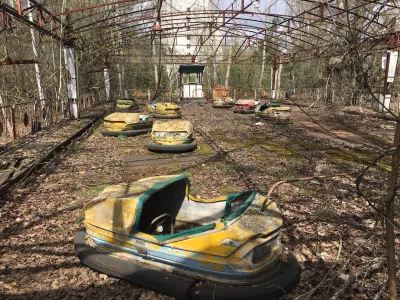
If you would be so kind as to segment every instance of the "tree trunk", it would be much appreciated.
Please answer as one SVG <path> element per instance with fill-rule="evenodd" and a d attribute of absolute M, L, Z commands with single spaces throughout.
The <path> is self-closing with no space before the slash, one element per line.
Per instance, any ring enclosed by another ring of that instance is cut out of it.
<path fill-rule="evenodd" d="M 396 125 L 395 131 L 394 144 L 395 149 L 392 156 L 391 171 L 391 175 L 389 180 L 389 184 L 388 191 L 386 199 L 386 217 L 385 221 L 386 229 L 387 262 L 387 268 L 389 287 L 389 300 L 397 300 L 397 290 L 396 267 L 396 260 L 395 253 L 396 255 L 395 242 L 395 236 L 393 222 L 394 224 L 394 200 L 396 195 L 398 174 L 400 163 L 400 121 L 398 121 Z"/>
<path fill-rule="evenodd" d="M 5 126 L 6 136 L 7 134 L 7 133 L 11 135 L 12 131 L 11 125 L 9 119 L 7 117 L 6 108 L 2 108 L 1 110 L 3 115 L 3 117 L 5 121 Z M 4 102 L 1 93 L 0 95 L 0 105 L 1 107 L 4 106 Z"/>

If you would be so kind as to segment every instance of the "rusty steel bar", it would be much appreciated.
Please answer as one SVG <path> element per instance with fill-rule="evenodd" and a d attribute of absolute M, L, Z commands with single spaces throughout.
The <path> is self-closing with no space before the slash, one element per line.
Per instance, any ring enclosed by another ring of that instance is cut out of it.
<path fill-rule="evenodd" d="M 17 4 L 17 8 L 19 16 L 20 15 L 22 15 L 22 9 L 21 0 L 16 0 Z"/>
<path fill-rule="evenodd" d="M 37 60 L 12 60 L 8 58 L 4 59 L 6 60 L 0 62 L 0 66 L 3 65 L 16 65 L 33 64 L 37 64 L 41 63 Z"/>
<path fill-rule="evenodd" d="M 4 4 L 0 2 L 0 11 L 2 11 L 9 15 L 15 19 L 27 25 L 32 27 L 38 31 L 45 35 L 50 36 L 60 41 L 64 41 L 65 40 L 52 32 L 39 25 L 38 23 L 30 21 L 26 16 L 23 16 L 18 13 L 18 11 L 8 5 Z M 33 3 L 35 2 L 33 1 L 29 0 Z"/>

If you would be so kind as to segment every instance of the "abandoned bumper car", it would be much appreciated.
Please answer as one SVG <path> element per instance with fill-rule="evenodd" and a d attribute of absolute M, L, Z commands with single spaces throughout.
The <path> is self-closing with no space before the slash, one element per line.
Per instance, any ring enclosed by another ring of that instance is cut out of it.
<path fill-rule="evenodd" d="M 291 108 L 289 107 L 284 106 L 280 106 L 280 104 L 274 103 L 268 103 L 266 104 L 262 104 L 258 105 L 255 109 L 255 116 L 266 121 L 270 123 L 279 124 L 291 124 L 293 123 L 290 118 L 291 116 Z"/>
<path fill-rule="evenodd" d="M 153 141 L 147 145 L 148 150 L 156 152 L 181 152 L 192 151 L 197 148 L 197 142 L 193 138 L 193 126 L 191 122 L 186 120 L 170 120 L 166 121 L 158 121 L 154 122 L 151 135 Z"/>
<path fill-rule="evenodd" d="M 255 110 L 256 103 L 254 99 L 239 99 L 241 100 L 237 100 L 234 105 L 234 113 L 252 114 L 253 112 L 254 114 Z"/>
<path fill-rule="evenodd" d="M 133 136 L 146 133 L 150 131 L 153 123 L 150 114 L 130 113 L 117 112 L 109 115 L 104 118 L 104 124 L 105 130 L 102 130 L 102 135 L 107 136 Z"/>
<path fill-rule="evenodd" d="M 213 108 L 230 108 L 234 106 L 234 99 L 228 96 L 227 97 L 217 98 L 213 100 Z"/>
<path fill-rule="evenodd" d="M 158 102 L 156 101 L 151 101 L 153 102 L 149 102 L 147 106 L 148 111 L 149 113 L 153 113 L 155 112 L 155 108 Z"/>
<path fill-rule="evenodd" d="M 139 109 L 138 103 L 137 103 L 136 99 L 132 98 L 121 98 L 117 100 L 116 105 L 116 111 L 128 111 L 135 110 Z"/>
<path fill-rule="evenodd" d="M 178 119 L 182 117 L 181 114 L 179 105 L 175 103 L 171 102 L 168 102 L 164 103 L 156 103 L 154 110 L 153 116 L 154 118 L 165 119 Z"/>
<path fill-rule="evenodd" d="M 275 202 L 269 201 L 265 203 L 265 211 L 260 210 L 266 198 L 255 191 L 248 191 L 208 200 L 202 200 L 189 196 L 189 179 L 185 174 L 170 176 L 161 176 L 142 179 L 132 183 L 107 187 L 101 194 L 84 206 L 85 227 L 78 232 L 75 238 L 75 249 L 78 257 L 82 263 L 93 269 L 181 299 L 196 297 L 200 299 L 273 299 L 292 290 L 299 281 L 299 266 L 295 256 L 280 243 L 280 231 L 282 224 L 282 216 Z"/>

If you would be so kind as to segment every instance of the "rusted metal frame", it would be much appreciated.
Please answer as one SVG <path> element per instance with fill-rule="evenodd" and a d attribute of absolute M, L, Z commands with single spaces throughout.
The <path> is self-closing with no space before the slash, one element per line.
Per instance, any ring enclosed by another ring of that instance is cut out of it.
<path fill-rule="evenodd" d="M 348 28 L 348 26 L 344 23 L 342 23 L 336 20 L 334 21 L 328 18 L 325 18 L 324 22 L 329 23 L 335 25 L 339 25 L 343 28 Z M 371 35 L 361 29 L 356 28 L 352 27 L 351 29 L 363 34 L 365 34 L 371 36 Z M 313 25 L 314 24 L 321 23 L 321 21 L 314 21 Z M 313 15 L 314 14 L 310 13 L 311 14 Z"/>
<path fill-rule="evenodd" d="M 6 28 L 10 27 L 9 26 L 9 24 L 8 20 L 9 16 L 3 11 L 2 11 L 0 7 L 1 16 L 2 18 L 1 23 L 1 27 Z"/>
<path fill-rule="evenodd" d="M 244 29 L 251 28 L 258 30 L 258 31 L 253 34 L 255 35 L 249 36 L 252 38 L 258 34 L 259 34 L 265 31 L 265 28 L 258 27 L 249 25 L 244 25 L 243 27 Z M 305 49 L 307 49 L 290 41 L 286 41 L 287 43 L 292 45 L 296 47 Z M 296 39 L 302 42 L 306 43 L 310 45 L 315 45 L 311 43 L 302 39 Z M 164 32 L 174 28 L 165 28 L 164 26 Z M 167 20 L 170 21 L 181 20 L 181 19 L 172 19 Z M 194 27 L 197 29 L 203 29 L 200 27 Z M 226 26 L 226 28 L 231 28 L 228 26 Z M 247 34 L 246 37 L 249 37 Z M 258 36 L 257 39 L 260 39 Z M 191 22 L 192 24 L 194 23 L 192 22 Z M 145 30 L 144 33 L 146 32 Z M 204 40 L 203 43 L 204 45 Z M 143 34 L 143 31 L 142 32 Z"/>
<path fill-rule="evenodd" d="M 152 0 L 143 0 L 139 2 L 133 2 L 133 0 L 118 0 L 120 1 L 116 1 L 99 4 L 92 5 L 75 9 L 59 13 L 52 14 L 48 17 L 52 18 L 54 17 L 66 15 L 74 13 L 88 10 L 97 8 L 109 6 L 113 5 L 120 4 L 128 2 L 132 2 L 131 5 L 133 5 L 146 2 L 152 2 Z"/>
<path fill-rule="evenodd" d="M 215 53 L 217 52 L 223 41 L 227 35 L 219 35 L 222 37 L 217 49 Z M 209 57 L 215 55 L 213 56 L 218 56 L 214 54 L 212 55 L 202 55 L 198 54 L 197 56 L 202 56 Z M 173 55 L 173 56 L 178 57 L 186 57 L 186 55 L 182 55 L 178 54 L 177 55 Z M 268 48 L 267 52 L 272 55 L 274 53 L 270 52 L 270 48 Z M 117 51 L 117 49 L 111 49 L 111 51 L 113 50 Z M 243 36 L 239 36 L 241 37 L 245 39 L 245 37 Z M 236 34 L 235 36 L 237 36 Z M 139 40 L 138 38 L 137 40 Z"/>
<path fill-rule="evenodd" d="M 308 53 L 314 49 L 305 49 L 304 51 L 290 52 L 292 53 L 284 54 L 280 54 L 284 56 L 280 59 L 284 62 L 291 61 L 302 61 L 305 59 L 310 59 L 314 58 L 314 54 L 310 53 Z M 240 37 L 243 38 L 247 38 L 247 36 L 236 34 L 232 34 L 232 36 Z M 334 42 L 333 44 L 325 45 L 323 47 L 328 50 L 331 46 L 335 45 Z M 147 36 L 142 36 L 133 40 L 141 40 L 139 39 L 144 38 Z M 297 59 L 298 58 L 294 57 L 300 55 L 305 57 L 301 58 Z M 327 56 L 318 56 L 317 58 L 329 57 L 329 55 Z M 323 52 L 327 52 L 324 49 Z M 364 41 L 360 42 L 363 43 L 363 42 Z M 193 35 L 196 36 L 198 35 Z"/>
<path fill-rule="evenodd" d="M 313 49 L 308 49 L 311 50 Z M 297 46 L 297 45 L 296 44 L 296 46 Z"/>
<path fill-rule="evenodd" d="M 64 41 L 64 39 L 55 34 L 41 26 L 39 24 L 35 22 L 31 22 L 27 17 L 19 15 L 18 11 L 11 7 L 5 4 L 0 3 L 0 11 L 2 11 L 9 15 L 13 18 L 20 22 L 32 27 L 43 34 L 54 38 L 60 41 Z"/>
<path fill-rule="evenodd" d="M 21 65 L 33 64 L 37 64 L 41 63 L 37 60 L 15 60 L 7 59 L 3 62 L 0 62 L 0 66 L 9 65 Z"/>
<path fill-rule="evenodd" d="M 27 0 L 30 2 L 35 5 L 40 6 L 44 12 L 48 15 L 49 15 L 53 14 L 40 3 L 35 0 Z M 57 22 L 61 22 L 62 21 L 58 18 L 54 18 Z"/>
<path fill-rule="evenodd" d="M 150 34 L 144 35 L 142 34 L 151 33 L 151 29 L 149 27 L 148 29 L 150 30 L 146 31 L 141 31 L 142 35 L 138 38 L 136 39 L 138 40 L 142 38 L 145 38 L 150 36 Z M 238 37 L 246 39 L 248 36 L 244 34 L 232 34 L 233 37 Z M 228 32 L 227 32 L 223 35 L 222 40 L 226 37 Z M 262 40 L 263 40 L 263 38 L 259 38 L 257 37 L 253 39 Z M 181 31 L 181 33 L 184 33 L 192 30 L 187 30 L 185 31 Z M 268 45 L 274 45 L 268 41 L 267 40 Z M 164 31 L 168 31 L 169 29 L 170 28 L 165 28 Z M 220 28 L 221 31 L 227 31 L 221 28 Z M 124 38 L 128 37 L 127 35 L 123 35 Z M 202 29 L 201 27 L 197 27 L 197 29 Z M 275 50 L 282 51 L 278 49 L 277 49 L 273 49 Z M 274 47 L 269 47 L 269 49 L 273 48 Z M 228 27 L 227 27 L 227 29 L 232 29 Z M 306 50 L 308 49 L 304 48 L 302 49 Z M 174 29 L 176 28 L 172 28 L 170 29 Z M 112 46 L 111 43 L 110 46 Z M 104 47 L 104 45 L 101 46 Z M 203 27 L 206 28 L 208 27 Z M 196 36 L 198 35 L 193 35 Z M 137 35 L 136 33 L 135 35 Z M 164 35 L 165 37 L 165 34 Z"/>
<path fill-rule="evenodd" d="M 91 26 L 97 24 L 113 19 L 126 16 L 154 10 L 154 7 L 148 7 L 150 8 L 146 8 L 132 12 L 124 13 L 120 15 L 113 16 L 93 22 L 89 24 L 86 24 L 82 26 L 75 29 L 74 30 L 75 32 L 80 33 L 89 31 L 94 30 L 98 30 L 112 28 L 116 26 L 124 25 L 123 22 L 118 23 L 116 22 L 105 25 L 99 26 L 100 27 L 90 28 L 85 30 L 81 30 L 83 29 Z M 154 16 L 146 16 L 146 17 L 137 18 L 136 20 L 139 21 L 147 20 L 151 18 L 152 17 L 154 20 Z"/>
<path fill-rule="evenodd" d="M 251 0 L 249 4 L 242 8 L 242 11 L 244 11 L 253 4 L 254 0 Z M 238 16 L 238 13 L 233 14 L 232 12 L 232 15 L 228 20 L 227 22 L 231 21 L 237 14 Z M 214 31 L 213 33 L 218 30 L 221 26 L 220 24 Z M 207 37 L 206 38 L 204 42 L 205 42 L 211 37 L 209 36 Z M 199 51 L 198 51 L 193 55 L 195 56 L 197 55 Z M 232 10 L 233 8 L 233 2 L 232 4 Z"/>
<path fill-rule="evenodd" d="M 39 22 L 47 23 L 48 20 L 46 20 L 43 14 L 44 11 L 47 15 L 50 15 L 52 13 L 44 7 L 43 4 L 38 2 L 34 0 L 28 0 L 26 1 L 33 5 L 22 10 L 22 6 L 20 0 L 17 0 L 18 12 L 21 16 L 25 16 L 36 9 L 36 13 L 37 12 L 39 11 L 41 16 L 40 18 L 43 19 Z M 54 18 L 54 22 L 55 21 L 61 24 L 61 20 L 58 18 Z"/>
<path fill-rule="evenodd" d="M 284 33 L 283 36 L 286 36 L 291 38 L 292 39 L 308 44 L 314 46 L 315 44 L 299 38 L 298 37 L 294 37 L 288 34 L 285 34 L 285 32 L 282 33 Z M 256 35 L 261 34 L 267 30 L 269 29 L 267 28 L 258 28 L 259 30 L 259 32 L 258 32 L 252 36 L 249 37 L 252 38 Z M 292 42 L 289 41 L 285 41 L 288 43 L 296 47 L 302 48 L 305 49 L 305 48 Z M 327 42 L 326 40 L 322 38 L 312 34 L 307 33 L 307 34 L 315 37 L 326 42 Z"/>
<path fill-rule="evenodd" d="M 188 13 L 189 12 L 182 12 L 172 13 L 162 14 L 159 16 L 163 19 L 173 16 L 189 16 L 196 15 L 209 14 L 205 12 L 215 12 L 213 13 L 217 12 L 215 10 L 213 11 L 196 11 Z M 154 16 L 152 15 L 150 16 L 148 16 L 135 19 L 128 20 L 121 22 L 115 23 L 105 26 L 101 27 L 104 28 L 109 27 L 114 25 L 115 26 L 119 26 L 124 25 L 135 22 L 146 20 L 150 18 L 153 18 L 154 20 Z M 212 15 L 214 14 L 210 13 L 210 18 L 214 16 Z M 77 30 L 81 29 L 79 28 L 75 29 Z M 98 28 L 93 28 L 96 29 L 100 29 Z"/>
<path fill-rule="evenodd" d="M 238 54 L 241 49 L 247 40 L 248 39 L 244 39 L 241 45 L 238 49 L 233 56 L 234 57 L 231 57 L 233 63 L 236 63 L 236 58 L 239 57 L 240 57 L 240 55 L 246 51 L 250 45 L 247 46 L 243 49 L 241 54 L 239 55 Z M 249 40 L 250 42 L 250 39 Z"/>
<path fill-rule="evenodd" d="M 101 19 L 94 22 L 83 25 L 80 27 L 75 28 L 75 32 L 82 32 L 91 30 L 95 30 L 113 28 L 120 25 L 119 22 L 115 22 L 111 23 L 97 27 L 82 31 L 81 29 L 93 26 L 94 25 L 110 20 L 128 16 L 128 15 L 132 15 L 145 12 L 148 11 L 152 11 L 156 9 L 156 7 L 152 6 L 150 6 L 139 10 L 131 11 L 129 12 L 116 15 L 112 15 L 106 18 Z M 145 0 L 143 1 L 138 1 L 137 4 L 148 2 L 149 1 Z M 75 23 L 84 18 L 82 18 L 74 21 Z M 148 17 L 152 16 L 154 18 L 153 14 L 150 15 L 146 17 Z"/>
<path fill-rule="evenodd" d="M 356 13 L 352 12 L 352 10 L 357 9 L 364 6 L 371 4 L 381 4 L 383 3 L 378 3 L 375 1 L 372 2 L 363 0 L 364 4 L 361 5 L 355 8 L 353 7 L 350 8 L 349 13 L 356 16 L 363 18 L 365 20 L 370 20 L 369 18 L 362 16 Z M 341 11 L 340 15 L 341 14 L 346 13 L 348 12 L 346 10 L 334 5 L 322 3 L 321 7 L 328 5 L 330 7 L 337 10 Z M 375 24 L 380 26 L 384 28 L 387 28 L 387 26 L 383 24 L 378 22 L 374 22 Z M 302 1 L 312 3 L 317 3 L 319 2 L 308 0 L 300 0 Z M 336 14 L 331 16 L 337 16 L 340 14 Z M 386 0 L 383 2 L 391 2 L 387 0 Z"/>
<path fill-rule="evenodd" d="M 386 5 L 381 5 L 381 6 L 378 11 L 376 11 L 374 15 L 370 21 L 371 22 L 369 22 L 365 25 L 363 26 L 362 31 L 367 31 L 367 30 L 371 25 L 373 20 L 377 17 L 379 17 L 379 14 L 381 11 L 385 6 Z"/>
<path fill-rule="evenodd" d="M 264 40 L 264 37 L 257 36 L 265 31 L 265 28 L 258 27 L 250 25 L 244 25 L 242 29 L 247 31 L 245 32 L 252 32 L 255 34 L 251 35 L 243 34 L 242 38 L 243 37 L 251 39 Z M 241 30 L 237 30 L 238 28 L 241 29 L 242 27 L 240 26 L 236 26 L 236 29 L 233 28 L 228 26 L 224 27 L 223 26 L 219 27 L 226 28 L 234 30 L 232 31 L 242 32 Z M 287 41 L 287 43 L 292 45 L 293 46 L 304 49 L 304 50 L 307 49 L 300 45 L 298 45 L 290 41 Z M 301 39 L 297 39 L 303 42 L 313 46 L 314 44 L 308 42 Z M 256 32 L 249 30 L 249 28 L 255 29 Z M 285 47 L 283 47 L 286 49 L 289 49 Z M 269 41 L 266 41 L 270 44 L 272 44 L 268 42 Z"/>
<path fill-rule="evenodd" d="M 366 6 L 373 3 L 369 2 L 364 2 L 363 4 L 353 7 L 349 8 L 349 10 L 341 9 L 335 6 L 329 5 L 331 7 L 341 11 L 341 12 L 334 14 L 330 16 L 332 20 L 328 19 L 331 23 L 336 24 L 334 23 L 338 24 L 344 28 L 349 28 L 349 26 L 348 25 L 337 21 L 338 20 L 333 20 L 334 17 L 337 17 L 342 15 L 347 12 L 356 16 L 360 17 L 365 20 L 369 21 L 381 26 L 382 27 L 387 28 L 387 26 L 378 22 L 374 21 L 374 18 L 371 19 L 360 15 L 356 13 L 352 12 L 352 10 L 358 9 Z M 372 36 L 372 35 L 367 32 L 363 29 L 359 29 L 355 27 L 350 27 L 350 29 L 353 30 L 357 31 L 360 33 Z M 374 2 L 373 4 L 378 5 L 376 4 L 382 5 L 386 5 L 383 3 L 378 2 L 378 3 Z"/>
<path fill-rule="evenodd" d="M 127 3 L 120 5 L 116 7 L 106 9 L 96 12 L 85 15 L 78 18 L 74 18 L 74 24 L 75 24 L 85 19 L 87 19 L 97 15 L 109 13 L 110 11 L 114 11 L 116 9 L 120 9 L 125 7 L 132 6 L 132 4 L 131 3 L 125 4 Z"/>
<path fill-rule="evenodd" d="M 123 22 L 115 23 L 117 26 L 121 25 L 125 25 L 134 22 L 153 19 L 155 16 L 148 16 L 144 17 L 138 18 L 132 20 L 128 20 Z M 178 13 L 166 14 L 162 14 L 161 17 L 164 20 L 172 16 L 185 16 L 189 15 L 185 12 L 180 12 Z M 301 30 L 298 28 L 296 28 L 295 31 L 301 32 L 318 39 L 324 39 L 319 36 L 313 34 L 306 31 Z M 339 37 L 340 35 L 333 32 L 328 31 L 327 29 L 321 28 L 312 24 L 307 24 L 318 29 Z M 261 22 L 265 24 L 265 22 L 257 20 L 252 20 L 250 17 L 249 19 L 245 18 L 238 18 L 234 17 L 237 19 L 246 21 L 250 21 Z M 211 11 L 199 11 L 197 12 L 192 12 L 192 16 L 194 14 L 207 14 Z M 103 26 L 90 29 L 88 30 L 93 30 L 98 29 L 107 28 L 111 25 L 107 25 Z M 285 35 L 289 36 L 294 39 L 298 39 L 304 42 L 307 42 L 303 40 L 291 35 L 290 36 L 288 31 Z M 77 32 L 85 32 L 83 31 L 78 31 L 82 28 L 88 26 L 86 25 L 74 30 Z M 240 14 L 251 14 L 247 12 L 243 13 L 239 11 L 234 11 Z M 211 14 L 209 14 L 208 18 L 212 18 L 214 16 Z M 287 27 L 284 25 L 279 25 L 282 27 Z M 172 20 L 180 20 L 178 18 Z M 273 23 L 267 22 L 269 25 Z M 125 29 L 129 29 L 129 27 L 125 27 Z M 270 14 L 275 16 L 277 14 Z M 103 21 L 96 21 L 99 23 Z M 267 13 L 262 15 L 268 15 Z M 226 20 L 225 23 L 226 25 Z"/>
<path fill-rule="evenodd" d="M 287 22 L 296 18 L 301 18 L 301 16 L 305 16 L 306 14 L 313 15 L 319 18 L 319 14 L 313 14 L 312 11 L 317 10 L 318 10 L 321 5 L 330 5 L 331 2 L 334 2 L 334 0 L 330 0 L 323 3 L 319 2 L 312 2 L 315 3 L 319 3 L 318 5 L 308 10 L 306 10 L 295 16 L 292 17 L 294 18 L 290 18 L 287 20 L 285 20 L 277 24 L 277 26 L 281 26 L 286 22 Z M 315 26 L 316 23 L 320 23 L 320 21 L 317 21 L 313 23 L 314 27 L 315 27 L 321 30 L 328 31 L 325 29 L 323 29 L 317 26 Z M 361 7 L 365 6 L 366 4 L 359 5 L 361 6 L 351 8 L 350 11 Z M 333 18 L 334 16 L 338 16 L 344 13 L 342 11 L 341 13 L 330 16 Z M 300 28 L 295 28 L 294 31 L 295 31 L 302 27 L 299 27 Z M 307 27 L 308 25 L 308 24 L 304 26 L 301 28 Z M 328 32 L 331 34 L 332 34 L 332 32 Z M 344 26 L 346 25 L 341 24 Z M 280 36 L 279 34 L 278 38 Z"/>
<path fill-rule="evenodd" d="M 19 15 L 22 15 L 22 8 L 21 1 L 20 0 L 16 0 L 17 4 L 17 10 Z"/>
<path fill-rule="evenodd" d="M 321 37 L 308 32 L 296 29 L 296 31 L 303 32 L 301 33 L 305 33 L 308 35 L 321 40 L 327 41 L 322 38 Z M 286 35 L 290 37 L 293 39 L 296 39 L 309 44 L 312 44 L 298 37 L 297 37 L 287 34 L 284 32 L 283 36 L 284 35 Z M 334 33 L 332 33 L 325 29 L 323 29 L 317 26 L 314 26 L 320 30 L 328 32 L 339 37 L 341 35 Z M 238 18 L 238 19 L 246 21 L 252 21 L 254 20 L 243 18 Z M 262 31 L 266 28 L 264 27 L 258 27 L 252 26 L 255 28 L 261 29 L 259 30 Z M 262 22 L 262 21 L 255 20 L 255 22 Z M 268 24 L 272 24 L 273 23 L 267 22 Z M 265 22 L 262 23 L 266 24 L 265 23 Z M 226 21 L 225 24 L 227 23 Z M 286 26 L 281 26 L 284 27 Z M 259 33 L 261 33 L 260 31 Z"/>

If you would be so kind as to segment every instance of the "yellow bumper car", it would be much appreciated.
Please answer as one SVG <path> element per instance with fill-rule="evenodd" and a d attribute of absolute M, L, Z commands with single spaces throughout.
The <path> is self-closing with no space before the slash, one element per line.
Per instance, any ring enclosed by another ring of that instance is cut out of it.
<path fill-rule="evenodd" d="M 180 106 L 178 104 L 170 102 L 167 102 L 163 103 L 157 103 L 155 106 L 154 112 L 153 114 L 153 118 L 166 119 L 177 119 L 181 118 Z"/>
<path fill-rule="evenodd" d="M 153 123 L 152 119 L 150 114 L 132 113 L 116 112 L 109 115 L 104 118 L 104 124 L 105 130 L 102 130 L 102 135 L 107 136 L 133 136 L 146 133 L 150 131 Z"/>
<path fill-rule="evenodd" d="M 264 196 L 255 191 L 245 191 L 209 200 L 193 198 L 189 193 L 190 181 L 185 174 L 144 178 L 134 182 L 107 187 L 102 193 L 84 206 L 84 227 L 75 236 L 75 247 L 76 255 L 83 264 L 95 270 L 180 299 L 275 299 L 290 292 L 298 284 L 300 271 L 297 260 L 281 242 L 282 215 L 275 202 L 267 201 Z M 260 209 L 265 204 L 265 210 Z"/>
<path fill-rule="evenodd" d="M 116 103 L 116 111 L 131 111 L 139 109 L 138 103 L 137 103 L 136 99 L 132 98 L 120 98 L 122 99 L 118 99 Z"/>
<path fill-rule="evenodd" d="M 156 152 L 183 152 L 192 151 L 197 148 L 197 142 L 193 138 L 193 126 L 190 121 L 184 120 L 171 120 L 167 121 L 155 121 L 153 125 L 151 134 L 153 142 L 147 145 L 148 150 Z"/>
<path fill-rule="evenodd" d="M 256 107 L 255 112 L 255 116 L 266 121 L 270 123 L 277 124 L 281 124 L 283 125 L 288 124 L 292 124 L 291 117 L 291 108 L 289 107 L 284 106 L 280 106 L 280 104 L 274 103 L 270 104 L 261 104 Z"/>

